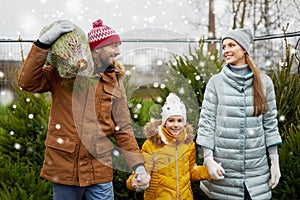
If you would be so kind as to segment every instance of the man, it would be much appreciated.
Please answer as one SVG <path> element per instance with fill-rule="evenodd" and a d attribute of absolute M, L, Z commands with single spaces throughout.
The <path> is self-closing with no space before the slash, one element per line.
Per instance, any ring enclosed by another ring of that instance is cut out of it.
<path fill-rule="evenodd" d="M 85 84 L 80 84 L 82 79 L 77 77 L 74 81 L 74 89 L 70 91 L 63 83 L 64 79 L 60 77 L 56 67 L 52 65 L 45 66 L 47 55 L 51 46 L 60 36 L 73 30 L 75 25 L 67 21 L 55 24 L 34 43 L 21 69 L 18 81 L 19 86 L 26 91 L 40 93 L 49 91 L 52 95 L 52 102 L 47 135 L 45 143 L 46 147 L 44 161 L 40 176 L 53 182 L 53 200 L 78 200 L 84 197 L 88 200 L 97 199 L 113 200 L 114 196 L 112 183 L 113 177 L 113 170 L 111 153 L 114 147 L 110 140 L 111 136 L 115 137 L 117 144 L 123 152 L 128 165 L 137 173 L 136 177 L 139 189 L 145 189 L 148 185 L 150 179 L 144 168 L 144 162 L 134 135 L 124 87 L 120 78 L 122 68 L 115 64 L 115 59 L 120 53 L 119 46 L 121 42 L 120 38 L 116 32 L 108 26 L 103 25 L 102 20 L 97 20 L 88 35 L 89 42 L 92 52 L 95 68 L 95 76 Z M 97 84 L 88 84 L 92 82 Z"/>

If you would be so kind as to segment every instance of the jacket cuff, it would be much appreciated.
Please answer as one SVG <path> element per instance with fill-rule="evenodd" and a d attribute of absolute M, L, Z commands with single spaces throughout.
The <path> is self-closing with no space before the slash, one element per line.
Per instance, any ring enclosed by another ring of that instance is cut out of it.
<path fill-rule="evenodd" d="M 33 43 L 40 48 L 47 50 L 51 47 L 51 45 L 43 43 L 38 40 Z"/>
<path fill-rule="evenodd" d="M 140 163 L 134 166 L 133 167 L 134 172 L 135 171 L 137 167 L 141 166 L 145 167 L 144 164 L 145 163 Z"/>

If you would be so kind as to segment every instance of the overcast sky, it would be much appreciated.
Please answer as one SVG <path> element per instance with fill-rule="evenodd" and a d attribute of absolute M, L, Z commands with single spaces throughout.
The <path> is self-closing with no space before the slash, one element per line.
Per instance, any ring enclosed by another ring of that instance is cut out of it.
<path fill-rule="evenodd" d="M 31 0 L 27 1 L 13 0 L 0 0 L 0 22 L 1 28 L 0 35 L 0 39 L 6 38 L 13 39 L 17 39 L 19 35 L 24 39 L 36 39 L 41 28 L 47 24 L 59 19 L 64 19 L 71 20 L 80 27 L 87 33 L 91 28 L 93 21 L 98 18 L 102 18 L 104 23 L 112 27 L 121 34 L 139 29 L 152 27 L 175 31 L 188 37 L 198 35 L 198 33 L 193 32 L 192 27 L 186 23 L 186 17 L 190 15 L 194 12 L 193 7 L 188 0 L 118 0 Z"/>
<path fill-rule="evenodd" d="M 132 33 L 136 30 L 151 28 L 153 27 L 176 33 L 184 37 L 193 37 L 198 38 L 203 36 L 207 38 L 208 10 L 208 1 L 201 0 L 201 11 L 194 7 L 195 0 L 21 0 L 0 0 L 0 39 L 16 39 L 20 36 L 24 39 L 36 39 L 42 27 L 57 20 L 62 19 L 70 20 L 83 29 L 86 33 L 91 29 L 93 21 L 99 18 L 103 19 L 104 23 L 115 29 L 119 34 L 128 36 L 127 32 Z M 218 25 L 216 33 L 218 37 L 230 28 L 232 17 L 230 13 L 231 8 L 230 1 L 222 0 L 215 0 L 215 10 L 216 22 Z M 283 14 L 287 17 L 286 11 L 298 13 L 294 5 L 285 4 L 281 4 Z M 289 31 L 293 31 L 298 30 L 298 26 L 294 23 L 297 18 L 292 16 L 287 22 L 283 21 L 283 24 L 290 23 Z M 189 20 L 201 24 L 201 28 L 188 24 Z M 281 34 L 281 27 L 274 31 Z M 139 32 L 137 37 L 141 36 Z"/>

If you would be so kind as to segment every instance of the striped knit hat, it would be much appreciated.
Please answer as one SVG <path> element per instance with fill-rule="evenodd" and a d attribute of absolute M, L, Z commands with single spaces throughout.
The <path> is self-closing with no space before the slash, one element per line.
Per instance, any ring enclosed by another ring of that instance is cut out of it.
<path fill-rule="evenodd" d="M 112 44 L 117 43 L 121 43 L 121 40 L 119 36 L 113 29 L 106 25 L 104 25 L 102 20 L 100 19 L 94 22 L 93 23 L 93 27 L 88 34 L 88 39 L 91 50 L 93 50 L 97 48 L 99 48 Z"/>

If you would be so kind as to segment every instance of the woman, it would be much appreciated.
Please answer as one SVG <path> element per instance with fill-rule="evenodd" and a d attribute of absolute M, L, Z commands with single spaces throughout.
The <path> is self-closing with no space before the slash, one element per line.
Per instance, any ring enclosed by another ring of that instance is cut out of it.
<path fill-rule="evenodd" d="M 252 32 L 248 29 L 236 29 L 230 31 L 223 36 L 222 40 L 223 50 L 222 54 L 226 63 L 221 72 L 211 77 L 207 85 L 200 115 L 199 126 L 196 143 L 203 147 L 204 161 L 208 168 L 210 175 L 213 176 L 215 167 L 221 164 L 225 171 L 224 175 L 224 179 L 217 181 L 202 181 L 200 187 L 210 198 L 217 199 L 271 199 L 271 189 L 275 188 L 279 181 L 280 176 L 279 161 L 277 150 L 277 145 L 281 144 L 281 138 L 278 130 L 276 100 L 272 80 L 267 76 L 261 73 L 249 57 L 249 51 L 253 38 Z M 271 162 L 271 168 L 269 168 L 267 153 Z"/>

